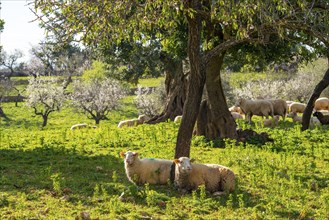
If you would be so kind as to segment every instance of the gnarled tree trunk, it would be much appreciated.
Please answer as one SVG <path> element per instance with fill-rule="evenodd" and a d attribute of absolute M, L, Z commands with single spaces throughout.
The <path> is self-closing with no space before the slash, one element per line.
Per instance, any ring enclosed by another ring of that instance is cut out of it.
<path fill-rule="evenodd" d="M 166 121 L 169 119 L 173 121 L 177 115 L 182 115 L 183 111 L 184 104 L 186 99 L 186 93 L 188 81 L 188 75 L 183 73 L 183 65 L 182 61 L 176 61 L 170 60 L 167 64 L 168 68 L 166 68 L 165 73 L 166 73 L 165 84 L 167 99 L 167 103 L 166 101 L 165 107 L 161 114 L 157 115 L 149 120 L 147 123 L 149 124 L 153 124 Z"/>
<path fill-rule="evenodd" d="M 318 99 L 323 90 L 327 88 L 329 84 L 329 67 L 323 77 L 323 78 L 316 86 L 308 102 L 303 114 L 302 121 L 302 129 L 303 131 L 309 128 L 310 119 L 314 106 L 316 99 Z"/>
<path fill-rule="evenodd" d="M 206 67 L 206 82 L 207 100 L 203 102 L 200 108 L 200 113 L 198 117 L 197 122 L 196 135 L 203 135 L 210 139 L 223 138 L 229 138 L 236 139 L 237 137 L 236 124 L 228 108 L 221 82 L 220 71 L 225 53 L 221 53 L 220 55 L 212 57 L 208 63 Z"/>
<path fill-rule="evenodd" d="M 9 119 L 5 113 L 4 112 L 1 106 L 0 107 L 0 117 L 1 117 L 7 120 Z"/>
<path fill-rule="evenodd" d="M 196 120 L 198 114 L 201 101 L 202 94 L 205 81 L 205 73 L 201 69 L 201 53 L 200 49 L 201 39 L 201 19 L 199 14 L 194 14 L 193 18 L 189 14 L 187 14 L 188 26 L 189 26 L 188 33 L 188 53 L 190 61 L 190 83 L 188 84 L 188 88 L 186 101 L 184 105 L 182 121 L 181 122 L 178 133 L 175 150 L 175 154 L 174 158 L 178 158 L 184 156 L 190 157 L 190 145 L 193 131 Z M 192 8 L 193 10 L 197 11 L 201 9 L 201 2 L 198 0 L 184 0 L 184 8 L 188 9 Z"/>

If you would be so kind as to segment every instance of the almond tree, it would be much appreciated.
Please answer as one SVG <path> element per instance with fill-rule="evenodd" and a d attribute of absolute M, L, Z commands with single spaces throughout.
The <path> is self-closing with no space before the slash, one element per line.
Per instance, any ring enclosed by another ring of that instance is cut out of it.
<path fill-rule="evenodd" d="M 33 78 L 29 80 L 29 84 L 27 87 L 27 93 L 28 95 L 26 103 L 27 106 L 34 109 L 34 113 L 41 116 L 43 119 L 42 127 L 45 127 L 47 125 L 49 114 L 55 111 L 59 111 L 61 108 L 65 99 L 63 88 L 61 86 L 57 85 L 55 80 L 44 80 L 37 78 Z"/>
<path fill-rule="evenodd" d="M 120 99 L 124 97 L 125 91 L 118 81 L 108 78 L 104 80 L 94 78 L 90 80 L 82 82 L 83 81 L 77 81 L 73 83 L 73 91 L 70 97 L 72 104 L 77 110 L 87 114 L 88 118 L 94 119 L 96 124 L 99 124 L 101 120 L 107 119 L 107 115 L 114 109 L 118 108 Z"/>

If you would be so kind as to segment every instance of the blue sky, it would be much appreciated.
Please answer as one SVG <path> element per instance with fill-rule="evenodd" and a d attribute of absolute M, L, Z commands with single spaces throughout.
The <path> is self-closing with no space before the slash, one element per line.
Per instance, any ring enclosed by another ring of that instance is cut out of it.
<path fill-rule="evenodd" d="M 25 0 L 0 0 L 1 4 L 1 19 L 4 19 L 5 23 L 4 29 L 0 37 L 0 43 L 5 51 L 9 53 L 17 49 L 23 51 L 25 57 L 24 60 L 27 60 L 29 56 L 29 51 L 33 45 L 37 45 L 45 36 L 44 31 L 39 27 L 37 22 L 30 22 L 35 19 L 34 14 L 30 10 L 28 6 L 29 1 Z"/>

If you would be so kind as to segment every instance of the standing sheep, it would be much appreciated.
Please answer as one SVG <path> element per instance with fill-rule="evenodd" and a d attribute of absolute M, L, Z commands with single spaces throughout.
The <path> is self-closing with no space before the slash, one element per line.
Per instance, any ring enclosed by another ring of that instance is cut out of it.
<path fill-rule="evenodd" d="M 226 167 L 220 165 L 214 164 L 191 164 L 191 160 L 187 157 L 180 157 L 179 159 L 175 159 L 174 162 L 176 164 L 175 171 L 175 184 L 178 188 L 184 192 L 187 191 L 196 190 L 200 185 L 205 185 L 205 189 L 214 195 L 221 195 L 227 192 L 233 192 L 235 188 L 235 175 L 232 170 Z"/>
<path fill-rule="evenodd" d="M 318 98 L 315 102 L 314 107 L 315 111 L 324 110 L 329 110 L 329 99 L 325 97 L 321 97 L 323 98 Z"/>
<path fill-rule="evenodd" d="M 285 120 L 286 115 L 288 111 L 288 106 L 285 100 L 279 99 L 269 99 L 271 100 L 267 100 L 273 105 L 273 109 L 274 111 L 273 113 L 274 115 L 278 115 L 282 116 L 283 120 Z"/>
<path fill-rule="evenodd" d="M 124 161 L 126 174 L 128 179 L 133 183 L 137 185 L 141 185 L 146 183 L 153 184 L 166 184 L 170 178 L 170 173 L 173 163 L 171 160 L 159 159 L 147 158 L 141 159 L 138 157 L 138 153 L 129 151 L 125 152 L 127 153 L 122 152 L 120 153 L 121 157 L 125 157 Z"/>
<path fill-rule="evenodd" d="M 292 102 L 289 108 L 289 112 L 299 113 L 303 113 L 306 107 L 306 104 L 297 102 L 293 102 L 293 104 Z"/>
<path fill-rule="evenodd" d="M 250 123 L 251 123 L 251 119 L 253 115 L 264 116 L 267 118 L 269 117 L 267 116 L 272 116 L 273 119 L 274 113 L 273 106 L 269 101 L 265 100 L 247 100 L 243 98 L 240 98 L 237 102 L 235 106 L 236 106 L 240 107 L 243 112 L 246 116 L 246 120 Z"/>

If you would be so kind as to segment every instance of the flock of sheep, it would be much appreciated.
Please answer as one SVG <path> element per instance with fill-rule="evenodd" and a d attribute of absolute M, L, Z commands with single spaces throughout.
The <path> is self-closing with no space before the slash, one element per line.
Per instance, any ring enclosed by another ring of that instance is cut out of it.
<path fill-rule="evenodd" d="M 251 123 L 253 115 L 261 116 L 265 116 L 266 118 L 263 122 L 264 127 L 272 127 L 279 124 L 280 115 L 284 121 L 286 116 L 291 118 L 295 122 L 302 122 L 302 116 L 297 113 L 303 113 L 306 107 L 306 104 L 297 102 L 287 101 L 280 99 L 276 99 L 264 100 L 266 99 L 250 100 L 240 98 L 235 105 L 229 108 L 234 119 L 246 117 L 245 118 L 247 122 Z M 311 117 L 310 124 L 313 125 L 325 124 L 329 124 L 329 99 L 325 97 L 321 97 L 315 101 L 313 117 Z M 273 119 L 268 119 L 270 115 Z"/>
<path fill-rule="evenodd" d="M 126 151 L 119 154 L 124 158 L 125 169 L 127 177 L 131 182 L 137 185 L 142 185 L 146 183 L 163 185 L 168 183 L 169 181 L 173 181 L 175 186 L 183 193 L 198 189 L 199 186 L 204 185 L 206 190 L 214 195 L 222 195 L 234 191 L 235 187 L 235 175 L 232 170 L 224 166 L 216 164 L 198 164 L 194 163 L 187 157 L 183 157 L 173 160 L 160 159 L 146 158 L 140 159 L 137 152 Z"/>

